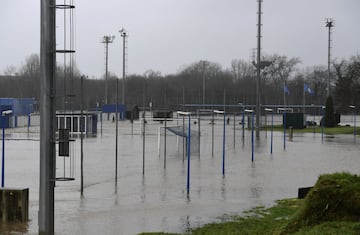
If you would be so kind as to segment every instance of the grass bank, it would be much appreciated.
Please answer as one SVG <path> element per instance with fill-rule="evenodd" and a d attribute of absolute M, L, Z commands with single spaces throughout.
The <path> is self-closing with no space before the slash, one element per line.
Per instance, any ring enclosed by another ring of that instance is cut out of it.
<path fill-rule="evenodd" d="M 257 207 L 245 212 L 243 216 L 225 216 L 221 219 L 227 222 L 209 224 L 199 228 L 195 228 L 185 234 L 199 235 L 204 234 L 214 235 L 257 234 L 283 235 L 287 234 L 302 235 L 318 235 L 322 234 L 345 235 L 356 235 L 360 234 L 360 177 L 346 173 L 334 173 L 320 176 L 314 187 L 304 199 L 287 199 L 277 201 L 276 205 L 269 208 L 261 207 Z M 162 235 L 171 233 L 143 233 L 140 235 Z"/>
<path fill-rule="evenodd" d="M 324 127 L 324 134 L 330 134 L 334 135 L 339 134 L 354 134 L 354 127 L 348 126 L 335 126 L 337 127 L 332 127 L 330 128 Z M 314 127 L 309 127 L 301 129 L 293 129 L 294 133 L 322 133 L 322 128 L 321 126 L 318 126 Z M 272 130 L 277 131 L 283 131 L 283 126 L 278 125 L 273 127 L 274 129 Z M 269 132 L 270 130 L 271 132 L 271 126 L 267 126 L 262 128 L 263 132 L 265 130 Z M 356 134 L 359 135 L 360 133 L 360 127 L 357 127 L 356 130 Z M 286 130 L 289 131 L 289 129 Z"/>

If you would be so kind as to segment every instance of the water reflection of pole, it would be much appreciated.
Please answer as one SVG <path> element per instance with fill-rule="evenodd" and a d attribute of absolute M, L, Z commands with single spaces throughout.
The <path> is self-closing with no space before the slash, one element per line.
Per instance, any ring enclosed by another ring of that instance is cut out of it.
<path fill-rule="evenodd" d="M 267 108 L 263 109 L 267 112 L 271 112 L 271 133 L 270 148 L 270 154 L 272 154 L 273 150 L 273 109 Z"/>
<path fill-rule="evenodd" d="M 200 115 L 200 110 L 196 110 L 198 111 L 198 143 L 199 145 L 198 150 L 199 152 L 198 153 L 200 158 L 201 139 L 201 127 L 200 120 L 201 122 L 200 118 L 201 120 Z"/>
<path fill-rule="evenodd" d="M 145 122 L 146 124 L 145 115 L 145 108 L 144 106 L 143 117 L 143 131 L 142 136 L 143 134 L 143 170 L 142 172 L 144 176 L 145 173 Z"/>
<path fill-rule="evenodd" d="M 115 127 L 116 125 L 115 132 L 115 193 L 117 193 L 118 173 L 118 132 L 119 110 L 118 111 L 119 99 L 118 83 L 118 78 L 116 78 L 116 105 L 115 112 L 116 110 L 115 119 L 115 123 L 116 121 Z"/>
<path fill-rule="evenodd" d="M 285 151 L 286 148 L 286 109 L 284 109 L 283 118 L 283 145 Z"/>
<path fill-rule="evenodd" d="M 316 128 L 315 119 L 315 112 L 317 111 L 312 111 L 314 112 L 313 115 L 313 124 L 312 122 L 313 130 L 314 135 L 315 133 L 315 126 Z M 314 106 L 314 104 L 310 104 L 313 106 Z"/>
<path fill-rule="evenodd" d="M 183 139 L 183 152 L 182 150 L 183 154 L 183 162 L 184 164 L 185 156 L 185 138 L 181 138 Z M 183 116 L 182 119 L 183 119 L 183 123 L 182 128 L 183 126 L 183 131 L 182 131 L 185 135 L 185 116 Z"/>
<path fill-rule="evenodd" d="M 166 169 L 166 140 L 167 134 L 166 136 L 167 129 L 166 131 L 167 127 L 167 116 L 166 118 L 167 113 L 165 112 L 164 111 L 165 115 L 164 130 L 164 169 Z"/>
<path fill-rule="evenodd" d="M 183 85 L 182 88 L 182 101 L 183 106 L 182 108 L 184 112 L 185 102 L 185 90 Z M 185 140 L 183 137 L 183 162 L 184 164 L 185 156 Z M 185 116 L 183 116 L 183 132 L 185 135 Z"/>
<path fill-rule="evenodd" d="M 146 122 L 145 117 L 145 111 L 146 113 L 145 104 L 145 100 L 146 84 L 146 79 L 144 83 L 143 94 L 143 117 L 142 115 L 143 119 L 143 129 L 142 133 L 143 137 L 143 171 L 142 169 L 143 176 L 145 173 L 145 130 L 146 132 L 145 127 Z"/>
<path fill-rule="evenodd" d="M 244 123 L 245 119 L 244 108 L 244 104 L 242 103 L 238 103 L 238 106 L 239 104 L 242 108 L 242 123 L 241 121 L 242 127 L 242 142 L 244 145 Z"/>
<path fill-rule="evenodd" d="M 353 109 L 353 116 L 354 128 L 353 132 L 354 134 L 355 139 L 356 137 L 356 114 L 355 110 L 356 106 L 352 105 L 350 105 L 349 108 Z"/>
<path fill-rule="evenodd" d="M 214 112 L 212 112 L 212 119 L 211 123 L 212 127 L 212 158 L 214 155 L 214 124 L 215 126 L 214 117 Z"/>
<path fill-rule="evenodd" d="M 244 145 L 244 141 L 245 135 L 244 136 L 245 121 L 245 115 L 244 108 L 243 106 L 242 117 L 242 141 Z"/>
<path fill-rule="evenodd" d="M 273 150 L 273 122 L 274 112 L 272 112 L 271 125 L 271 149 L 270 153 L 272 154 Z"/>
<path fill-rule="evenodd" d="M 187 156 L 188 160 L 187 169 L 187 195 L 189 195 L 190 191 L 190 148 L 191 132 L 191 118 L 189 113 L 188 116 L 188 130 L 187 147 Z"/>
<path fill-rule="evenodd" d="M 252 162 L 254 162 L 254 114 L 252 111 Z"/>
<path fill-rule="evenodd" d="M 226 114 L 224 109 L 223 126 L 223 144 L 222 159 L 223 159 L 222 166 L 222 173 L 224 177 L 225 175 L 225 138 L 226 126 L 225 124 Z"/>
<path fill-rule="evenodd" d="M 324 105 L 322 108 L 322 119 L 321 123 L 322 127 L 321 130 L 322 128 L 321 133 L 321 137 L 323 141 L 324 133 L 324 124 L 325 120 L 324 119 L 325 113 L 325 109 L 326 109 Z"/>
<path fill-rule="evenodd" d="M 236 123 L 236 113 L 234 112 L 233 129 L 234 127 L 233 134 L 233 148 L 235 148 L 236 133 L 235 131 Z"/>
<path fill-rule="evenodd" d="M 248 113 L 251 113 L 251 144 L 252 148 L 250 149 L 252 149 L 251 152 L 252 150 L 251 157 L 251 161 L 254 162 L 254 111 L 249 109 L 245 109 L 244 111 Z"/>
<path fill-rule="evenodd" d="M 167 132 L 166 128 L 167 130 L 167 108 L 164 112 L 165 121 L 164 124 L 164 169 L 166 169 L 166 144 Z M 164 98 L 164 106 L 166 109 L 166 104 L 167 98 L 166 93 L 166 89 L 165 87 Z"/>
<path fill-rule="evenodd" d="M 103 107 L 101 107 L 100 116 L 101 131 L 101 135 L 102 137 L 103 129 L 103 119 L 102 121 L 103 112 L 102 111 Z"/>

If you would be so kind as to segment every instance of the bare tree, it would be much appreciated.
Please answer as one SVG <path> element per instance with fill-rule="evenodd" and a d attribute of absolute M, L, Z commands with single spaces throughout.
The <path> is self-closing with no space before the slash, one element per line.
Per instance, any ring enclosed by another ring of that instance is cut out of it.
<path fill-rule="evenodd" d="M 233 75 L 234 80 L 245 79 L 243 78 L 255 76 L 254 75 L 255 73 L 255 68 L 251 63 L 244 60 L 238 59 L 233 59 L 231 62 L 231 66 L 230 70 L 232 75 Z"/>
<path fill-rule="evenodd" d="M 296 57 L 288 59 L 287 56 L 281 56 L 276 54 L 271 56 L 270 56 L 264 60 L 271 61 L 273 62 L 270 65 L 263 69 L 263 76 L 267 81 L 271 81 L 272 82 L 277 86 L 281 86 L 281 85 L 284 81 L 285 80 L 290 79 L 291 76 L 294 71 L 296 71 L 296 66 L 301 62 L 299 58 Z"/>
<path fill-rule="evenodd" d="M 18 75 L 17 68 L 15 66 L 11 65 L 9 66 L 7 66 L 4 70 L 3 74 L 7 76 L 14 76 Z"/>
<path fill-rule="evenodd" d="M 32 54 L 25 58 L 25 64 L 21 67 L 19 72 L 20 74 L 20 75 L 33 78 L 41 76 L 40 75 L 40 58 L 38 54 Z"/>

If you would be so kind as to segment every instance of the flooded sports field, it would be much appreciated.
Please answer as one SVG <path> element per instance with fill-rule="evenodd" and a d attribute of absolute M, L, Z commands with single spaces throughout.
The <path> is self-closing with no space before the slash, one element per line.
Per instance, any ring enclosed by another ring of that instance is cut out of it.
<path fill-rule="evenodd" d="M 117 190 L 115 194 L 115 124 L 110 120 L 104 120 L 100 127 L 99 122 L 97 136 L 84 138 L 84 197 L 80 198 L 80 139 L 76 137 L 73 145 L 74 163 L 73 165 L 75 181 L 57 182 L 55 190 L 55 231 L 56 235 L 75 234 L 135 234 L 147 231 L 180 232 L 184 233 L 189 229 L 211 222 L 220 221 L 219 217 L 225 214 L 240 214 L 245 210 L 261 205 L 270 206 L 278 199 L 297 197 L 297 188 L 312 186 L 320 174 L 345 171 L 360 175 L 360 151 L 359 140 L 352 135 L 343 135 L 331 136 L 311 133 L 303 134 L 295 134 L 291 142 L 286 136 L 286 149 L 282 132 L 274 132 L 273 141 L 273 153 L 270 154 L 270 132 L 262 131 L 260 140 L 254 142 L 254 162 L 250 161 L 252 157 L 251 131 L 246 128 L 242 139 L 242 126 L 236 122 L 235 131 L 233 124 L 226 125 L 225 146 L 223 150 L 223 125 L 221 115 L 213 126 L 209 120 L 201 120 L 200 151 L 191 151 L 190 160 L 190 179 L 189 196 L 187 192 L 188 163 L 182 152 L 182 139 L 168 135 L 166 150 L 166 161 L 164 161 L 164 149 L 162 140 L 159 153 L 158 132 L 165 124 L 149 120 L 146 125 L 145 148 L 145 172 L 143 176 L 143 139 L 140 122 L 120 121 L 118 133 L 118 175 Z M 0 234 L 38 234 L 39 182 L 39 135 L 35 128 L 29 132 L 25 129 L 7 130 L 6 141 L 5 187 L 29 188 L 29 222 L 25 225 L 1 225 Z M 57 175 L 62 175 L 64 170 L 61 164 L 62 158 L 57 158 Z M 181 125 L 182 120 L 166 122 L 170 126 Z M 225 151 L 225 175 L 223 175 L 223 155 Z M 191 126 L 195 131 L 199 126 L 192 121 Z"/>

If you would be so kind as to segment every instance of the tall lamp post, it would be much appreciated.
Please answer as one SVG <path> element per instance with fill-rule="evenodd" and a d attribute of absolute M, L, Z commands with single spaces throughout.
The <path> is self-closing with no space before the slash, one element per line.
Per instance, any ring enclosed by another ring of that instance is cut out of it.
<path fill-rule="evenodd" d="M 125 104 L 125 86 L 126 68 L 126 39 L 128 36 L 128 32 L 123 28 L 119 30 L 120 35 L 123 39 L 123 65 L 122 82 L 122 104 Z"/>
<path fill-rule="evenodd" d="M 2 123 L 1 121 L 2 127 L 2 176 L 1 187 L 4 188 L 5 182 L 5 116 L 11 115 L 12 114 L 12 110 L 4 110 L 6 111 L 2 111 Z"/>
<path fill-rule="evenodd" d="M 105 104 L 108 104 L 108 44 L 113 42 L 115 38 L 115 36 L 113 35 L 109 36 L 103 36 L 103 40 L 100 42 L 105 44 Z"/>
<path fill-rule="evenodd" d="M 327 96 L 329 96 L 331 94 L 330 89 L 330 70 L 331 52 L 331 30 L 333 26 L 334 28 L 334 20 L 331 18 L 327 18 L 326 20 L 325 27 L 329 28 L 328 29 L 328 71 L 327 88 Z"/>

